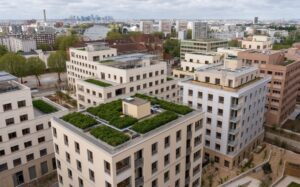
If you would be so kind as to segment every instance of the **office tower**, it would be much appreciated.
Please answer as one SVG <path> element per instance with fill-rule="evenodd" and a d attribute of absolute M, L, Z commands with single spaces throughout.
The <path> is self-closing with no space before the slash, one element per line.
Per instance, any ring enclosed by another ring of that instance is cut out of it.
<path fill-rule="evenodd" d="M 1 128 L 0 135 L 0 180 L 2 184 L 1 186 L 19 186 L 26 185 L 46 177 L 48 177 L 55 173 L 56 169 L 56 164 L 54 156 L 51 129 L 50 131 L 51 124 L 50 119 L 53 117 L 59 117 L 66 114 L 68 110 L 56 104 L 45 98 L 40 98 L 32 100 L 30 88 L 27 87 L 17 82 L 17 78 L 4 72 L 0 72 L 0 124 Z"/>
<path fill-rule="evenodd" d="M 192 27 L 192 39 L 195 40 L 204 39 L 208 38 L 208 24 L 205 22 L 193 22 Z"/>
<path fill-rule="evenodd" d="M 170 20 L 160 20 L 159 23 L 159 30 L 157 31 L 161 32 L 166 33 L 171 33 L 172 25 L 172 21 Z"/>
<path fill-rule="evenodd" d="M 140 21 L 140 26 L 139 24 L 140 28 L 140 31 L 144 33 L 145 34 L 150 34 L 154 31 L 153 28 L 153 21 L 148 21 L 144 20 L 146 21 Z"/>
<path fill-rule="evenodd" d="M 184 31 L 188 29 L 188 21 L 184 20 L 176 20 L 175 28 L 177 32 Z"/>
<path fill-rule="evenodd" d="M 192 110 L 186 106 L 179 105 L 162 100 L 155 99 L 145 95 L 138 94 L 137 96 L 115 101 L 89 109 L 85 111 L 66 116 L 60 119 L 54 118 L 52 122 L 53 126 L 54 145 L 56 153 L 58 172 L 59 186 L 112 186 L 116 187 L 129 186 L 168 186 L 179 187 L 187 185 L 192 186 L 201 186 L 203 134 L 203 112 L 196 110 Z M 100 115 L 108 111 L 115 120 L 107 122 L 107 117 Z M 82 124 L 75 122 L 75 119 L 85 118 L 89 123 Z M 126 128 L 121 127 L 121 122 L 127 120 Z M 152 105 L 148 100 L 156 101 L 157 105 Z"/>
<path fill-rule="evenodd" d="M 273 45 L 273 42 L 270 37 L 262 35 L 255 35 L 251 38 L 250 38 L 242 40 L 242 48 L 247 49 L 267 50 L 268 50 L 272 49 Z"/>
<path fill-rule="evenodd" d="M 47 10 L 43 9 L 43 19 L 46 24 L 47 19 L 46 18 L 46 11 Z"/>
<path fill-rule="evenodd" d="M 245 64 L 235 58 L 226 58 L 224 63 L 210 64 L 204 66 L 195 71 L 194 78 L 179 83 L 183 90 L 183 103 L 206 112 L 205 126 L 205 159 L 214 161 L 214 163 L 221 167 L 230 168 L 238 166 L 255 148 L 258 145 L 263 141 L 264 133 L 263 125 L 267 90 L 267 84 L 272 78 L 268 76 L 264 77 L 260 77 L 258 68 L 246 66 Z"/>
<path fill-rule="evenodd" d="M 254 17 L 253 24 L 258 24 L 258 17 Z"/>

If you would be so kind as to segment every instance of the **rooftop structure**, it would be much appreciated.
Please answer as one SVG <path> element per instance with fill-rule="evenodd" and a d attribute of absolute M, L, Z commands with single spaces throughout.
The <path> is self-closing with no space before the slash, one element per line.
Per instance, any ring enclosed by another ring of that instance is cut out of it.
<path fill-rule="evenodd" d="M 273 45 L 273 42 L 270 37 L 262 35 L 255 35 L 251 38 L 249 38 L 242 40 L 242 48 L 247 49 L 253 49 L 264 50 L 268 50 L 272 49 Z"/>

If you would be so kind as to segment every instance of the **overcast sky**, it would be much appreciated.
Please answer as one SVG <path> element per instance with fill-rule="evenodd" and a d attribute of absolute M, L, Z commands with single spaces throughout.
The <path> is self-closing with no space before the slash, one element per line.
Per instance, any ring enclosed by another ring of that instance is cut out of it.
<path fill-rule="evenodd" d="M 241 19 L 252 19 L 255 15 L 263 19 L 287 19 L 300 18 L 300 0 L 0 0 L 0 19 L 29 19 L 33 18 L 38 19 L 42 19 L 42 9 L 47 9 L 47 18 L 66 18 L 72 15 L 84 15 L 97 14 L 101 16 L 109 15 L 115 18 L 127 19 L 128 18 L 179 18 L 202 19 L 207 19 L 211 18 L 220 19 L 230 19 L 234 18 Z"/>

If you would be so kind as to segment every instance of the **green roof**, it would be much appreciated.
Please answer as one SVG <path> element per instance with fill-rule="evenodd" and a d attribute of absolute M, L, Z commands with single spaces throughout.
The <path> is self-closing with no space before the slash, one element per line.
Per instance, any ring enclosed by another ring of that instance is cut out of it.
<path fill-rule="evenodd" d="M 58 111 L 58 109 L 44 101 L 40 99 L 38 100 L 36 100 L 32 101 L 33 106 L 37 109 L 43 113 L 47 114 L 52 113 Z"/>
<path fill-rule="evenodd" d="M 85 129 L 93 126 L 97 124 L 98 122 L 93 118 L 87 115 L 77 112 L 75 112 L 68 114 L 60 118 L 67 122 L 81 129 Z"/>
<path fill-rule="evenodd" d="M 90 83 L 103 87 L 107 87 L 112 86 L 111 84 L 103 82 L 98 80 L 92 79 L 88 79 L 84 81 Z"/>
<path fill-rule="evenodd" d="M 103 141 L 112 146 L 117 146 L 124 143 L 130 139 L 130 137 L 126 134 L 122 132 L 120 132 L 110 127 L 103 125 L 92 129 L 91 128 L 90 134 L 94 136 L 94 137 Z"/>

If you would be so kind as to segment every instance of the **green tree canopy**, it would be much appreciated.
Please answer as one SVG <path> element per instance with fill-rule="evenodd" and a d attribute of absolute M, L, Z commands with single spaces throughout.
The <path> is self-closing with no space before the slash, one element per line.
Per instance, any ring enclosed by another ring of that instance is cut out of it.
<path fill-rule="evenodd" d="M 41 86 L 41 82 L 40 81 L 39 76 L 45 72 L 46 68 L 46 67 L 45 63 L 41 60 L 40 61 L 39 57 L 31 57 L 27 59 L 26 67 L 27 67 L 28 74 L 34 75 L 36 78 L 38 82 L 38 85 Z"/>
<path fill-rule="evenodd" d="M 26 59 L 22 56 L 20 54 L 12 53 L 8 52 L 10 53 L 7 53 L 0 58 L 0 70 L 3 70 L 17 77 L 21 78 L 21 83 L 23 83 L 23 79 L 22 78 L 27 75 L 26 66 Z"/>
<path fill-rule="evenodd" d="M 168 39 L 166 40 L 165 41 L 163 45 L 164 51 L 164 52 L 169 54 L 173 57 L 180 57 L 180 44 L 179 40 L 172 39 Z"/>
<path fill-rule="evenodd" d="M 187 39 L 192 39 L 192 31 L 193 30 L 189 29 L 187 31 Z"/>
<path fill-rule="evenodd" d="M 67 56 L 65 51 L 58 51 L 54 53 L 51 53 L 48 59 L 48 67 L 55 72 L 57 72 L 58 76 L 58 81 L 61 82 L 61 76 L 60 78 L 61 73 L 66 71 L 66 64 Z"/>
<path fill-rule="evenodd" d="M 0 57 L 7 53 L 8 51 L 6 47 L 7 46 L 1 45 L 0 46 Z"/>
<path fill-rule="evenodd" d="M 122 34 L 120 32 L 110 31 L 109 31 L 106 36 L 106 39 L 109 40 L 119 40 L 123 38 Z"/>
<path fill-rule="evenodd" d="M 41 44 L 37 46 L 37 49 L 41 49 L 43 51 L 49 51 L 53 49 L 53 46 L 52 46 L 48 44 Z"/>
<path fill-rule="evenodd" d="M 238 40 L 236 39 L 234 39 L 228 42 L 229 47 L 240 47 L 240 44 Z"/>
<path fill-rule="evenodd" d="M 62 50 L 66 51 L 69 48 L 73 46 L 80 41 L 79 40 L 79 39 L 77 35 L 71 34 L 73 35 L 65 36 L 60 36 L 55 39 L 54 48 L 58 50 Z"/>

